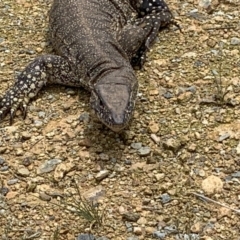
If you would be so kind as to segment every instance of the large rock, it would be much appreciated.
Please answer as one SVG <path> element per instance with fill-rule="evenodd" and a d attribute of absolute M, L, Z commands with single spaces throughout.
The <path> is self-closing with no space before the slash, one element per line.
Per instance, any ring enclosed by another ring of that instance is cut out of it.
<path fill-rule="evenodd" d="M 202 181 L 202 187 L 203 191 L 207 193 L 208 194 L 212 194 L 221 192 L 223 188 L 223 183 L 219 177 L 212 175 L 208 177 Z"/>

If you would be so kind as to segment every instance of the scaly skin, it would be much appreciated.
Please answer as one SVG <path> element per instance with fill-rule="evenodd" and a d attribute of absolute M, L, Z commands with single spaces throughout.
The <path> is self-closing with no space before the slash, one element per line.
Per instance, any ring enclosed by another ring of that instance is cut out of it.
<path fill-rule="evenodd" d="M 35 97 L 44 85 L 51 83 L 56 83 L 76 87 L 83 86 L 91 92 L 90 103 L 96 114 L 101 121 L 112 130 L 117 132 L 126 127 L 133 113 L 138 89 L 138 83 L 132 66 L 143 65 L 143 58 L 149 46 L 156 38 L 159 28 L 166 25 L 172 21 L 172 16 L 166 4 L 162 1 L 156 0 L 157 2 L 153 8 L 149 8 L 154 0 L 54 0 L 50 13 L 50 32 L 53 46 L 58 55 L 44 55 L 37 58 L 24 69 L 13 86 L 8 90 L 0 100 L 0 121 L 10 112 L 10 123 L 12 123 L 16 111 L 19 107 L 23 112 L 24 118 L 26 115 L 28 102 L 31 98 Z"/>

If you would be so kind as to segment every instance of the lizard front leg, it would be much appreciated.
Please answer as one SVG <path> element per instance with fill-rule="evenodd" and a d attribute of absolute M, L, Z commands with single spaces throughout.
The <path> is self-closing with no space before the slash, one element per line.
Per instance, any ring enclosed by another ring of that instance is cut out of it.
<path fill-rule="evenodd" d="M 145 59 L 145 56 L 148 49 L 145 45 L 146 45 L 146 41 L 151 33 L 154 26 L 153 22 L 149 20 L 149 16 L 144 16 L 146 17 L 136 19 L 129 24 L 126 25 L 117 36 L 117 40 L 123 49 L 127 54 L 130 60 L 131 64 L 134 68 L 141 68 L 144 63 Z"/>
<path fill-rule="evenodd" d="M 176 25 L 181 32 L 180 26 L 173 20 L 173 16 L 168 6 L 164 0 L 129 0 L 135 10 L 138 12 L 138 17 L 135 21 L 135 25 L 143 25 L 144 31 L 148 34 L 144 42 L 133 57 L 132 56 L 131 62 L 132 66 L 136 66 L 141 68 L 145 61 L 146 53 L 151 45 L 155 40 L 158 34 L 160 29 L 170 24 Z"/>
<path fill-rule="evenodd" d="M 138 50 L 145 41 L 147 37 L 148 33 L 140 26 L 133 25 L 133 23 L 126 25 L 117 36 L 117 40 L 123 49 L 127 54 L 130 60 L 134 55 L 135 55 Z"/>
<path fill-rule="evenodd" d="M 158 32 L 159 32 L 160 28 L 164 27 L 169 24 L 173 24 L 178 26 L 173 20 L 173 16 L 167 4 L 164 0 L 130 0 L 130 2 L 134 8 L 135 8 L 138 13 L 138 19 L 144 18 L 145 17 L 146 18 L 146 22 L 151 22 L 152 28 L 151 32 L 146 40 L 145 44 L 148 49 L 157 36 Z"/>
<path fill-rule="evenodd" d="M 7 114 L 10 113 L 10 123 L 11 125 L 17 109 L 20 108 L 23 113 L 23 117 L 26 117 L 27 110 L 27 106 L 31 98 L 35 97 L 42 87 L 48 83 L 58 83 L 66 85 L 75 86 L 81 86 L 80 80 L 76 77 L 73 71 L 72 71 L 70 63 L 63 58 L 59 56 L 53 55 L 45 55 L 37 58 L 28 65 L 20 74 L 15 82 L 0 99 L 0 121 L 4 119 Z"/>

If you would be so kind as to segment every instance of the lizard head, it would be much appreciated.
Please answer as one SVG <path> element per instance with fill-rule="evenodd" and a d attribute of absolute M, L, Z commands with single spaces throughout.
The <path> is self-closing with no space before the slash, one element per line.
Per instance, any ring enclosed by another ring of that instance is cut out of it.
<path fill-rule="evenodd" d="M 119 132 L 120 131 L 127 126 L 128 123 L 132 116 L 134 109 L 135 102 L 137 90 L 137 85 L 133 90 L 127 85 L 123 83 L 110 82 L 108 83 L 100 83 L 95 85 L 92 91 L 90 102 L 93 109 L 99 120 L 108 127 L 115 132 Z"/>

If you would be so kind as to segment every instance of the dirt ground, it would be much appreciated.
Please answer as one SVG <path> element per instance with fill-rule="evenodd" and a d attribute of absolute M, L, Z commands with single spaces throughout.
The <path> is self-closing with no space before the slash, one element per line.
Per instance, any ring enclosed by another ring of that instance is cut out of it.
<path fill-rule="evenodd" d="M 19 110 L 13 124 L 9 127 L 9 118 L 0 123 L 0 239 L 75 239 L 80 234 L 91 232 L 95 236 L 113 240 L 167 239 L 240 240 L 240 214 L 240 95 L 240 11 L 239 0 L 214 0 L 208 5 L 209 1 L 199 0 L 176 1 L 172 0 L 168 2 L 177 22 L 181 25 L 183 34 L 174 26 L 161 32 L 158 39 L 150 51 L 144 68 L 136 73 L 140 84 L 139 95 L 133 120 L 127 129 L 121 134 L 115 134 L 91 117 L 89 105 L 89 93 L 82 89 L 71 88 L 62 86 L 47 86 L 29 106 L 27 118 L 23 120 Z M 4 93 L 13 82 L 17 74 L 32 60 L 37 56 L 51 51 L 51 46 L 45 41 L 48 28 L 47 13 L 52 2 L 45 0 L 0 0 L 0 94 Z M 104 217 L 91 223 L 75 212 L 74 207 L 79 200 L 78 187 L 81 196 L 94 201 L 94 208 Z"/>

